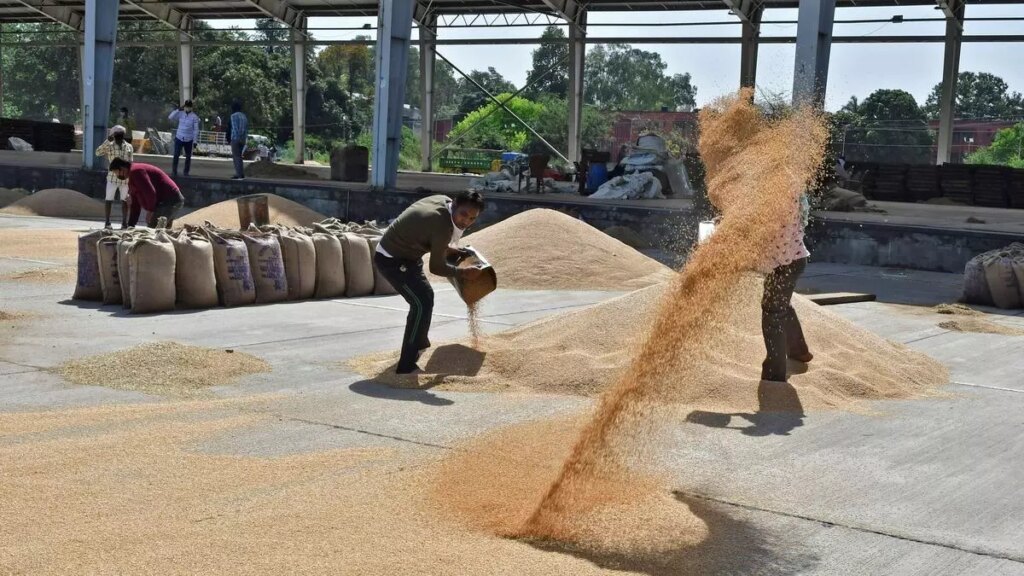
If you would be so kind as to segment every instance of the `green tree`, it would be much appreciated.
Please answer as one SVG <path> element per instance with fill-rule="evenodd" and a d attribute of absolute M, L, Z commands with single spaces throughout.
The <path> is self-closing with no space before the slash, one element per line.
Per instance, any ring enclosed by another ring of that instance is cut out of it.
<path fill-rule="evenodd" d="M 543 106 L 534 126 L 543 138 L 563 154 L 568 152 L 568 106 L 565 98 L 558 98 L 547 94 L 538 102 Z M 591 106 L 585 106 L 583 112 L 582 130 L 581 139 L 583 148 L 601 148 L 610 133 L 612 117 Z M 544 145 L 537 140 L 534 136 L 530 134 L 526 148 L 531 149 L 545 149 Z"/>
<path fill-rule="evenodd" d="M 1012 127 L 998 131 L 993 142 L 989 147 L 983 148 L 967 156 L 966 160 L 967 164 L 990 164 L 1011 166 L 1015 168 L 1024 169 L 1024 121 Z"/>
<path fill-rule="evenodd" d="M 692 110 L 695 105 L 696 89 L 692 84 L 690 74 L 665 75 L 667 65 L 658 53 L 637 49 L 625 44 L 598 45 L 589 53 L 585 63 L 585 101 L 603 109 L 620 110 L 657 110 L 662 108 Z"/>
<path fill-rule="evenodd" d="M 453 140 L 465 134 L 459 141 L 458 147 L 510 150 L 521 150 L 530 138 L 530 132 L 507 112 L 492 102 L 472 111 L 454 127 L 449 136 Z M 507 101 L 505 105 L 524 121 L 532 126 L 536 126 L 539 118 L 544 111 L 544 105 L 518 96 Z M 510 92 L 495 95 L 499 100 L 504 101 L 510 97 Z M 479 125 L 470 130 L 479 121 Z"/>
<path fill-rule="evenodd" d="M 879 89 L 856 105 L 856 111 L 851 111 L 847 108 L 844 112 L 851 121 L 842 127 L 847 159 L 893 163 L 926 163 L 931 161 L 934 136 L 928 127 L 925 114 L 911 94 L 903 90 Z"/>
<path fill-rule="evenodd" d="M 561 26 L 548 26 L 540 36 L 542 43 L 532 53 L 532 67 L 528 74 L 526 82 L 530 86 L 524 93 L 528 98 L 537 99 L 546 94 L 565 99 L 568 92 L 568 60 L 569 51 L 568 44 L 564 42 L 542 42 L 546 40 L 566 40 L 566 35 Z M 546 71 L 553 68 L 551 72 Z"/>
<path fill-rule="evenodd" d="M 76 46 L 79 36 L 56 25 L 29 23 L 12 23 L 4 25 L 3 70 L 3 116 L 41 120 L 59 119 L 63 122 L 77 122 L 80 118 L 80 85 L 79 54 Z M 70 43 L 70 46 L 27 45 L 31 42 L 46 43 Z"/>
<path fill-rule="evenodd" d="M 467 115 L 492 101 L 479 90 L 473 82 L 474 81 L 493 95 L 497 95 L 501 93 L 515 93 L 516 87 L 493 68 L 489 67 L 486 71 L 473 70 L 467 75 L 472 81 L 466 78 L 458 79 L 458 85 L 461 98 L 459 105 L 458 113 Z"/>
<path fill-rule="evenodd" d="M 1024 98 L 1019 92 L 1010 93 L 1007 84 L 1002 78 L 986 72 L 961 72 L 958 76 L 956 95 L 955 117 L 971 119 L 998 118 L 1015 118 L 1024 115 Z M 940 81 L 933 89 L 926 101 L 924 108 L 929 119 L 938 119 L 942 85 Z"/>

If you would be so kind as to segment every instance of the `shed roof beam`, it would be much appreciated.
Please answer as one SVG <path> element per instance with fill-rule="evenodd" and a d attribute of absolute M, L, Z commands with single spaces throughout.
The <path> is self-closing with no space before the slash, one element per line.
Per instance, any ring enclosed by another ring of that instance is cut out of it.
<path fill-rule="evenodd" d="M 145 13 L 153 18 L 192 38 L 192 17 L 174 8 L 169 4 L 162 1 L 121 0 L 126 4 L 135 8 Z"/>
<path fill-rule="evenodd" d="M 948 21 L 950 21 L 959 31 L 963 32 L 963 10 L 966 4 L 966 0 L 937 0 L 938 7 L 942 10 Z"/>
<path fill-rule="evenodd" d="M 304 13 L 294 8 L 286 2 L 281 0 L 246 0 L 247 4 L 252 6 L 267 16 L 276 20 L 295 30 L 301 30 L 304 37 L 308 35 L 305 31 L 306 23 L 306 19 Z"/>
<path fill-rule="evenodd" d="M 82 14 L 69 8 L 71 7 L 46 4 L 40 0 L 18 0 L 19 3 L 32 10 L 66 27 L 79 32 L 84 31 L 84 22 Z"/>
<path fill-rule="evenodd" d="M 759 23 L 755 22 L 751 16 L 756 7 L 756 3 L 752 0 L 722 0 L 724 4 L 728 7 L 731 13 L 735 15 L 745 24 L 757 27 Z"/>

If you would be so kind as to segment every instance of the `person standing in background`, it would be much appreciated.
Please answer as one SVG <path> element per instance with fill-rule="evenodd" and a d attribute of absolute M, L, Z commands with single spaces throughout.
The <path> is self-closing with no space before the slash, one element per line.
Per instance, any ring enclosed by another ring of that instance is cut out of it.
<path fill-rule="evenodd" d="M 246 115 L 241 111 L 242 105 L 240 101 L 236 100 L 232 103 L 232 113 L 230 117 L 230 141 L 235 173 L 232 179 L 244 179 L 244 170 L 242 157 L 245 150 L 248 134 L 248 120 Z"/>
<path fill-rule="evenodd" d="M 126 128 L 120 125 L 116 125 L 110 129 L 108 139 L 101 144 L 96 150 L 96 156 L 105 157 L 109 163 L 116 159 L 124 160 L 130 163 L 133 159 L 133 147 L 126 139 Z M 119 196 L 122 207 L 122 216 L 121 229 L 126 229 L 128 218 L 128 183 L 119 178 L 115 171 L 110 170 L 107 175 L 105 199 L 105 228 L 111 228 L 111 210 L 114 199 Z"/>
<path fill-rule="evenodd" d="M 179 158 L 183 149 L 185 153 L 184 175 L 189 177 L 192 152 L 195 143 L 198 138 L 200 129 L 199 117 L 193 112 L 193 104 L 191 100 L 186 100 L 183 105 L 172 111 L 168 117 L 172 121 L 177 121 L 178 125 L 175 135 L 172 166 L 172 176 L 176 177 L 178 173 Z"/>

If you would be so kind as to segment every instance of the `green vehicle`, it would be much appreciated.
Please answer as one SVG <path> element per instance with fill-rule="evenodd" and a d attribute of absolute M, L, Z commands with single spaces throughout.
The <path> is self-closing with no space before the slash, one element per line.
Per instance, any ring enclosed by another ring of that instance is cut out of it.
<path fill-rule="evenodd" d="M 498 150 L 476 149 L 460 149 L 450 148 L 442 151 L 439 157 L 438 163 L 442 171 L 449 172 L 472 173 L 483 174 L 491 171 L 495 161 L 500 162 L 502 151 Z"/>

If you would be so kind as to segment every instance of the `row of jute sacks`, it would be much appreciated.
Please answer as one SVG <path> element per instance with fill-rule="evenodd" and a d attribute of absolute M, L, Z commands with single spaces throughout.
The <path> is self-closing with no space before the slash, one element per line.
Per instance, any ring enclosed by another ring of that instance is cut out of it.
<path fill-rule="evenodd" d="M 307 228 L 294 228 L 272 225 L 240 231 L 218 228 L 207 222 L 202 227 L 188 226 L 180 230 L 142 229 L 119 232 L 104 229 L 79 237 L 78 278 L 74 298 L 121 305 L 135 313 L 150 313 L 182 308 L 228 307 L 314 298 L 352 297 L 394 294 L 395 290 L 376 269 L 372 258 L 383 232 L 374 222 L 359 224 L 347 223 L 331 218 Z"/>
<path fill-rule="evenodd" d="M 1005 248 L 986 252 L 971 259 L 965 266 L 963 301 L 970 303 L 993 306 L 1006 309 L 1024 308 L 1024 244 L 1015 242 Z"/>

